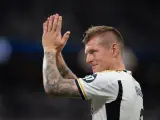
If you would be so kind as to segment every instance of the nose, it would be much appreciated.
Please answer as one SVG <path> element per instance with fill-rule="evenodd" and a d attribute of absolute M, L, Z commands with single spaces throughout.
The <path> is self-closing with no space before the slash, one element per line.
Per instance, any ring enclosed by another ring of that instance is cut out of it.
<path fill-rule="evenodd" d="M 86 63 L 90 64 L 93 60 L 93 55 L 89 54 L 87 54 L 86 59 Z"/>

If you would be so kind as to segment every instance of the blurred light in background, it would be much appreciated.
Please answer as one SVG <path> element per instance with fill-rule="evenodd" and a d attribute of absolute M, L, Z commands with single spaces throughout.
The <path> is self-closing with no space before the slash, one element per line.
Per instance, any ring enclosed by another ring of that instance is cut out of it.
<path fill-rule="evenodd" d="M 78 54 L 78 59 L 77 59 L 78 61 L 78 65 L 83 71 L 87 73 L 91 73 L 92 71 L 92 70 L 90 65 L 86 63 L 86 57 L 85 52 L 83 47 Z"/>
<path fill-rule="evenodd" d="M 6 40 L 8 39 L 4 37 L 0 37 L 0 64 L 6 64 L 10 58 L 11 57 L 12 49 L 12 48 L 8 40 Z"/>
<path fill-rule="evenodd" d="M 125 46 L 123 55 L 123 59 L 125 66 L 127 70 L 134 71 L 135 67 L 136 67 L 138 62 L 136 57 L 134 53 L 130 47 Z"/>

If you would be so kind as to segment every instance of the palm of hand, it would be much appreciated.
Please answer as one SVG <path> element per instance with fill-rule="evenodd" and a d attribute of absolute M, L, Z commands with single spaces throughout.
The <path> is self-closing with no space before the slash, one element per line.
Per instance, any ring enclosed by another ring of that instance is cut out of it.
<path fill-rule="evenodd" d="M 63 49 L 65 45 L 67 40 L 68 40 L 70 32 L 66 32 L 62 38 L 61 31 L 62 17 L 60 16 L 59 18 L 57 14 L 54 19 L 53 19 L 52 15 L 45 23 L 44 22 L 43 29 L 42 44 L 44 49 L 47 50 L 57 50 L 55 51 L 59 52 Z"/>
<path fill-rule="evenodd" d="M 42 39 L 42 43 L 46 50 L 47 49 L 58 49 L 61 45 L 62 47 L 63 42 L 62 44 L 62 39 L 60 38 L 62 38 L 61 34 L 56 35 L 56 34 L 51 33 L 53 32 L 47 32 L 47 33 L 43 35 Z"/>

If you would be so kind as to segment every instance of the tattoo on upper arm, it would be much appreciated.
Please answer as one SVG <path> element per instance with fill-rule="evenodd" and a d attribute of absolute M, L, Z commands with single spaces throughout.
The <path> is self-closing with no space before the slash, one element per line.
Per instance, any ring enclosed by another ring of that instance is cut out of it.
<path fill-rule="evenodd" d="M 60 79 L 56 82 L 53 84 L 47 84 L 47 87 L 50 89 L 51 93 L 54 93 L 54 95 L 60 96 L 75 97 L 80 97 L 80 95 L 78 89 L 76 87 L 75 81 L 71 79 L 67 79 L 65 80 L 62 78 Z"/>
<path fill-rule="evenodd" d="M 49 94 L 53 94 L 59 96 L 77 97 L 81 97 L 80 96 L 78 89 L 76 85 L 75 80 L 71 79 L 64 79 L 60 74 L 56 65 L 56 57 L 55 53 L 51 52 L 45 52 L 43 64 L 44 64 L 43 69 L 44 85 L 45 89 Z"/>

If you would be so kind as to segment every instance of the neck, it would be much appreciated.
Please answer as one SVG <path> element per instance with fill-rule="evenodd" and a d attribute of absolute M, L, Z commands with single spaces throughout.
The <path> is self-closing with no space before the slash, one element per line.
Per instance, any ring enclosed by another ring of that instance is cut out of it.
<path fill-rule="evenodd" d="M 117 59 L 119 60 L 115 59 L 112 61 L 114 61 L 112 65 L 113 66 L 110 66 L 109 70 L 125 70 L 126 69 L 124 64 L 122 60 L 123 59 Z"/>

